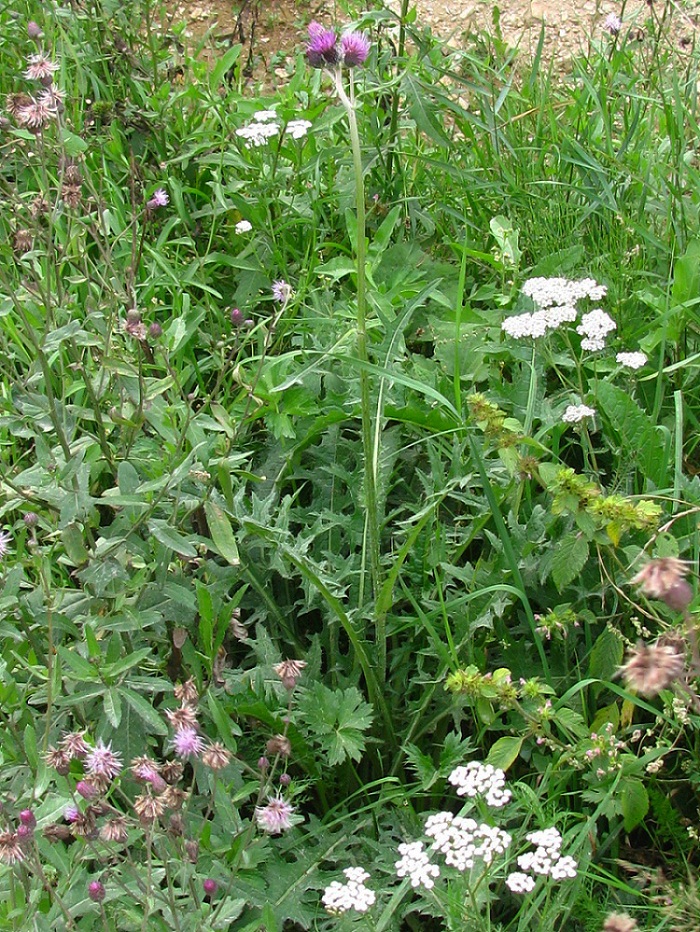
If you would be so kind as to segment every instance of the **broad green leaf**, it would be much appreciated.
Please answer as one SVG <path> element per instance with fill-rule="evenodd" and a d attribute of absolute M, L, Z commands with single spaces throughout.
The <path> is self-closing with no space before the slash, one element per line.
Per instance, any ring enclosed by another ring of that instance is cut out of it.
<path fill-rule="evenodd" d="M 497 740 L 491 748 L 485 762 L 495 767 L 507 771 L 517 758 L 520 752 L 524 740 L 523 737 L 505 736 Z"/>
<path fill-rule="evenodd" d="M 621 780 L 618 787 L 620 802 L 620 807 L 623 817 L 625 830 L 629 832 L 642 822 L 649 809 L 649 799 L 647 791 L 642 781 L 637 778 L 628 777 Z"/>
<path fill-rule="evenodd" d="M 629 459 L 637 464 L 642 474 L 660 488 L 671 484 L 671 478 L 668 474 L 670 442 L 668 432 L 659 427 L 655 427 L 651 419 L 638 405 L 627 391 L 609 382 L 599 382 L 596 392 L 596 398 L 598 405 L 619 437 L 626 455 Z"/>
<path fill-rule="evenodd" d="M 224 511 L 214 502 L 206 501 L 204 507 L 208 526 L 214 546 L 217 552 L 233 566 L 238 566 L 240 562 L 238 547 L 230 521 Z"/>
<path fill-rule="evenodd" d="M 556 552 L 552 561 L 552 577 L 557 588 L 560 592 L 580 575 L 588 559 L 589 553 L 589 543 L 582 534 L 568 534 L 559 541 Z"/>
<path fill-rule="evenodd" d="M 133 710 L 139 717 L 147 727 L 147 731 L 151 734 L 168 735 L 168 728 L 164 720 L 156 711 L 150 703 L 137 693 L 130 689 L 124 688 L 119 688 L 119 694 L 123 699 Z"/>
<path fill-rule="evenodd" d="M 106 717 L 112 726 L 116 729 L 121 724 L 122 710 L 121 703 L 118 691 L 110 687 L 104 692 L 103 705 Z"/>
<path fill-rule="evenodd" d="M 622 662 L 624 647 L 621 634 L 610 627 L 606 627 L 597 638 L 590 655 L 590 662 L 588 675 L 593 678 L 603 680 L 611 680 Z"/>
<path fill-rule="evenodd" d="M 162 544 L 177 553 L 181 556 L 192 559 L 197 556 L 197 551 L 193 544 L 181 535 L 170 525 L 166 521 L 159 519 L 151 519 L 148 523 L 149 529 L 155 538 Z"/>

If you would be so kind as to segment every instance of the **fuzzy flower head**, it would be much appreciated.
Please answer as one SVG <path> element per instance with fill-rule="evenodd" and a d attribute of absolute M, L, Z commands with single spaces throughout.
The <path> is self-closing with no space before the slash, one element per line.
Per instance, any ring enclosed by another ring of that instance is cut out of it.
<path fill-rule="evenodd" d="M 9 550 L 9 546 L 12 539 L 11 535 L 7 532 L 2 531 L 4 532 L 0 532 L 0 560 L 4 558 L 8 554 Z"/>
<path fill-rule="evenodd" d="M 603 25 L 604 30 L 613 36 L 617 36 L 620 32 L 622 28 L 622 22 L 619 16 L 614 13 L 610 13 L 606 18 Z"/>
<path fill-rule="evenodd" d="M 280 796 L 269 798 L 267 805 L 263 807 L 255 807 L 255 819 L 259 827 L 270 834 L 281 834 L 293 826 L 295 808 L 287 801 Z"/>
<path fill-rule="evenodd" d="M 122 765 L 119 753 L 112 751 L 111 742 L 105 744 L 102 739 L 98 739 L 95 746 L 85 755 L 84 764 L 86 773 L 91 776 L 103 777 L 107 779 L 111 779 L 117 776 L 122 770 Z"/>
<path fill-rule="evenodd" d="M 351 68 L 364 64 L 368 56 L 370 49 L 370 43 L 367 37 L 362 33 L 353 31 L 344 34 L 341 38 L 340 43 L 340 49 L 342 62 L 346 67 Z"/>
<path fill-rule="evenodd" d="M 336 65 L 340 57 L 336 33 L 332 30 L 327 30 L 319 23 L 314 21 L 309 24 L 308 31 L 309 39 L 306 50 L 307 60 L 312 67 L 319 68 Z"/>
<path fill-rule="evenodd" d="M 672 644 L 664 644 L 657 642 L 651 645 L 647 645 L 640 641 L 634 649 L 629 652 L 627 661 L 617 672 L 624 680 L 628 688 L 646 697 L 654 697 L 661 691 L 668 688 L 683 675 L 685 668 L 685 659 Z"/>
<path fill-rule="evenodd" d="M 294 293 L 290 284 L 283 280 L 277 280 L 273 282 L 271 290 L 273 300 L 281 304 L 286 305 Z"/>
<path fill-rule="evenodd" d="M 307 665 L 307 661 L 289 659 L 275 665 L 273 667 L 274 672 L 280 677 L 285 688 L 291 691 L 294 689 L 304 669 Z"/>
<path fill-rule="evenodd" d="M 37 80 L 44 84 L 51 84 L 53 80 L 53 74 L 58 70 L 59 65 L 42 53 L 38 53 L 30 56 L 28 60 L 28 66 L 25 72 L 25 77 L 30 80 Z"/>
<path fill-rule="evenodd" d="M 149 210 L 153 211 L 161 207 L 164 207 L 168 205 L 170 200 L 169 196 L 164 188 L 158 188 L 153 194 L 151 198 L 148 201 L 146 206 Z"/>
<path fill-rule="evenodd" d="M 22 862 L 25 858 L 25 853 L 22 847 L 20 838 L 16 832 L 9 832 L 5 831 L 0 833 L 0 863 L 12 865 Z"/>
<path fill-rule="evenodd" d="M 262 121 L 256 120 L 235 130 L 235 135 L 241 139 L 247 148 L 264 146 L 273 137 L 279 134 L 280 128 L 276 122 Z"/>
<path fill-rule="evenodd" d="M 376 894 L 365 885 L 365 881 L 369 878 L 369 874 L 361 868 L 347 868 L 343 872 L 348 882 L 343 884 L 338 881 L 332 882 L 325 890 L 322 898 L 322 902 L 327 911 L 332 915 L 340 915 L 351 910 L 361 913 L 366 912 L 376 902 Z"/>
<path fill-rule="evenodd" d="M 457 794 L 471 798 L 483 797 L 488 805 L 496 808 L 500 808 L 508 803 L 512 795 L 510 790 L 505 789 L 505 774 L 503 770 L 496 768 L 489 764 L 473 761 L 464 766 L 458 767 L 451 772 L 448 778 L 449 782 L 457 788 Z"/>
<path fill-rule="evenodd" d="M 606 918 L 602 928 L 602 932 L 639 932 L 639 928 L 636 920 L 631 917 L 627 914 L 621 913 L 610 913 Z"/>
<path fill-rule="evenodd" d="M 172 741 L 172 745 L 176 755 L 181 758 L 194 757 L 199 757 L 205 748 L 205 743 L 203 739 L 193 727 L 184 727 L 175 731 Z"/>

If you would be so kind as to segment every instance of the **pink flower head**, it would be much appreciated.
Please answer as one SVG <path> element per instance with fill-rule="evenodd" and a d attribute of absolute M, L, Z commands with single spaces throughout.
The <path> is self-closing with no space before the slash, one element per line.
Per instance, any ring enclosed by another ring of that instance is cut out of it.
<path fill-rule="evenodd" d="M 292 817 L 295 811 L 293 806 L 281 797 L 271 797 L 268 801 L 267 805 L 263 807 L 256 807 L 255 812 L 255 818 L 260 828 L 271 834 L 279 834 L 291 828 L 293 824 Z"/>
<path fill-rule="evenodd" d="M 109 779 L 116 777 L 122 771 L 122 764 L 120 760 L 120 755 L 112 751 L 111 742 L 105 745 L 102 739 L 98 739 L 95 746 L 85 757 L 85 767 L 86 773 L 92 776 L 100 776 Z"/>
<path fill-rule="evenodd" d="M 212 896 L 216 892 L 218 885 L 214 879 L 210 878 L 206 878 L 203 882 L 203 890 L 207 896 Z"/>
<path fill-rule="evenodd" d="M 204 741 L 194 728 L 190 727 L 185 727 L 176 731 L 172 740 L 173 749 L 178 757 L 186 758 L 190 756 L 199 757 L 204 749 L 205 745 Z"/>
<path fill-rule="evenodd" d="M 164 207 L 168 205 L 170 200 L 167 192 L 162 188 L 158 188 L 153 194 L 147 203 L 147 207 L 152 210 L 156 209 L 160 207 Z"/>
<path fill-rule="evenodd" d="M 336 65 L 339 60 L 339 53 L 336 34 L 333 30 L 325 30 L 319 23 L 314 21 L 308 27 L 309 40 L 306 51 L 307 59 L 311 66 L 319 68 L 329 65 Z"/>
<path fill-rule="evenodd" d="M 356 32 L 350 32 L 345 34 L 341 37 L 340 44 L 342 60 L 346 67 L 350 68 L 364 64 L 368 56 L 370 49 L 370 43 L 366 36 L 362 33 Z"/>
<path fill-rule="evenodd" d="M 28 62 L 28 67 L 25 73 L 25 77 L 31 80 L 37 80 L 51 84 L 53 74 L 57 71 L 59 66 L 42 53 L 30 55 Z"/>
<path fill-rule="evenodd" d="M 104 885 L 99 881 L 95 880 L 90 883 L 88 887 L 88 894 L 90 899 L 94 902 L 100 903 L 105 899 L 106 893 Z"/>

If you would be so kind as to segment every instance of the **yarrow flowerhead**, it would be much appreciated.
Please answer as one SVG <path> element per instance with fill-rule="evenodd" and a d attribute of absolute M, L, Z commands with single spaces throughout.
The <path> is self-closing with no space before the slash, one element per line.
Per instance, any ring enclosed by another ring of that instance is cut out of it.
<path fill-rule="evenodd" d="M 457 794 L 471 798 L 482 796 L 488 805 L 499 808 L 508 803 L 512 795 L 510 790 L 505 789 L 505 774 L 503 770 L 496 768 L 489 764 L 473 761 L 464 766 L 458 767 L 451 772 L 448 778 L 449 782 L 457 788 Z"/>
<path fill-rule="evenodd" d="M 463 872 L 473 868 L 478 859 L 487 864 L 491 864 L 496 856 L 505 852 L 512 840 L 510 834 L 496 827 L 447 812 L 439 812 L 429 817 L 425 824 L 425 834 L 433 839 L 432 849 L 442 853 L 447 864 Z"/>
<path fill-rule="evenodd" d="M 582 404 L 580 405 L 569 405 L 567 407 L 562 415 L 562 421 L 565 423 L 579 423 L 588 418 L 594 417 L 596 413 L 595 409 Z"/>
<path fill-rule="evenodd" d="M 621 352 L 616 354 L 616 361 L 621 365 L 634 370 L 642 368 L 647 362 L 647 356 L 641 352 Z"/>
<path fill-rule="evenodd" d="M 265 145 L 269 139 L 279 134 L 280 128 L 276 122 L 255 121 L 247 125 L 236 129 L 235 135 L 244 140 L 247 147 L 259 147 Z"/>
<path fill-rule="evenodd" d="M 431 863 L 428 855 L 423 849 L 423 842 L 417 842 L 400 844 L 397 851 L 402 857 L 395 865 L 398 878 L 409 877 L 411 886 L 415 888 L 423 885 L 427 890 L 435 886 L 434 879 L 440 876 L 439 866 Z"/>
<path fill-rule="evenodd" d="M 250 232 L 252 229 L 252 225 L 249 221 L 245 220 L 240 220 L 235 226 L 235 232 L 240 235 Z"/>
<path fill-rule="evenodd" d="M 575 330 L 585 338 L 581 341 L 582 350 L 597 351 L 604 348 L 606 335 L 616 329 L 616 322 L 601 309 L 597 308 L 582 316 L 581 323 Z"/>
<path fill-rule="evenodd" d="M 334 881 L 325 889 L 322 899 L 323 904 L 328 912 L 333 915 L 339 915 L 351 910 L 361 913 L 367 912 L 376 900 L 376 893 L 365 886 L 365 881 L 369 878 L 369 874 L 361 868 L 348 868 L 343 871 L 348 883 L 342 884 L 338 881 Z"/>
<path fill-rule="evenodd" d="M 591 300 L 599 300 L 606 295 L 606 287 L 589 278 L 578 280 L 573 280 L 557 277 L 537 277 L 526 280 L 521 289 L 523 295 L 531 299 L 535 306 L 535 310 L 506 318 L 501 325 L 503 332 L 516 339 L 541 337 L 557 329 L 564 323 L 571 323 L 576 320 L 578 313 L 576 306 L 578 301 L 587 298 Z"/>
<path fill-rule="evenodd" d="M 511 872 L 506 878 L 506 884 L 513 893 L 520 894 L 532 892 L 535 886 L 535 879 L 530 875 L 520 872 Z"/>
<path fill-rule="evenodd" d="M 285 132 L 294 139 L 301 139 L 305 137 L 312 126 L 312 124 L 309 120 L 303 119 L 296 119 L 288 122 L 285 128 Z"/>

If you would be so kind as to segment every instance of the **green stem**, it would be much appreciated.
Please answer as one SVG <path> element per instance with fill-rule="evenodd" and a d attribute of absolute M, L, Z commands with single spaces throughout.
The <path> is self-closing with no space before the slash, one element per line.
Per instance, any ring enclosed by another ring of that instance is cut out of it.
<path fill-rule="evenodd" d="M 354 170 L 356 213 L 356 238 L 355 251 L 357 274 L 357 337 L 358 357 L 363 364 L 369 362 L 366 320 L 367 316 L 366 275 L 366 237 L 365 196 L 360 139 L 356 115 L 353 77 L 350 71 L 350 97 L 346 93 L 342 83 L 341 73 L 338 69 L 334 74 L 337 93 L 347 112 Z M 370 398 L 370 379 L 368 371 L 362 366 L 360 374 L 362 435 L 365 471 L 366 529 L 369 553 L 369 564 L 372 593 L 376 598 L 381 588 L 380 541 L 376 487 L 377 459 L 378 448 L 373 438 L 373 422 Z M 384 681 L 386 662 L 386 629 L 383 621 L 379 618 L 376 626 L 377 672 L 380 683 Z M 364 587 L 362 585 L 360 602 L 363 601 Z"/>

